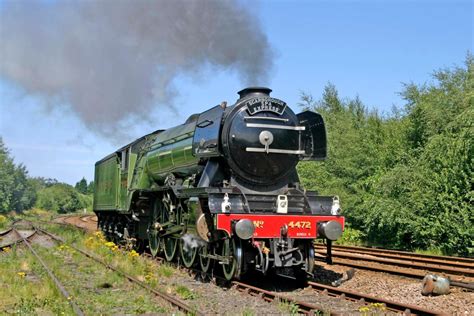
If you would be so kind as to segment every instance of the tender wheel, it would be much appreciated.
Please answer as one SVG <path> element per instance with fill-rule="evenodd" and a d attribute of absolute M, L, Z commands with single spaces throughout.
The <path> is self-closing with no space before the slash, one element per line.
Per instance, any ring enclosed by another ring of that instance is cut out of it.
<path fill-rule="evenodd" d="M 222 265 L 224 275 L 227 280 L 238 279 L 240 275 L 242 255 L 242 250 L 240 246 L 240 242 L 237 242 L 233 239 L 226 239 L 223 244 L 221 254 L 226 257 L 231 256 L 232 258 L 228 264 L 224 263 Z"/>
<path fill-rule="evenodd" d="M 198 249 L 199 248 L 193 247 L 189 246 L 191 245 L 186 246 L 185 240 L 181 239 L 180 238 L 180 252 L 181 258 L 185 267 L 189 268 L 194 264 Z"/>
<path fill-rule="evenodd" d="M 210 250 L 208 245 L 204 246 L 199 249 L 199 259 L 201 270 L 206 273 L 209 272 L 209 271 L 211 267 L 212 259 L 205 257 L 209 252 L 209 250 Z"/>
<path fill-rule="evenodd" d="M 164 240 L 163 250 L 164 250 L 165 257 L 167 261 L 171 261 L 174 259 L 176 252 L 177 248 L 177 244 L 178 244 L 176 239 L 172 237 L 165 237 Z"/>

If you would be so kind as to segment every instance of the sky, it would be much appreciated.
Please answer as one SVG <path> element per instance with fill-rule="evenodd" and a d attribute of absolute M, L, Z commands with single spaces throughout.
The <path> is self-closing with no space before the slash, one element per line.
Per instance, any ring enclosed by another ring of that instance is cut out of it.
<path fill-rule="evenodd" d="M 273 89 L 272 95 L 285 101 L 297 112 L 297 106 L 302 90 L 318 99 L 328 81 L 335 84 L 341 97 L 348 98 L 359 96 L 363 103 L 384 113 L 389 113 L 393 105 L 403 107 L 403 101 L 398 94 L 403 88 L 402 83 L 412 82 L 420 84 L 430 81 L 434 70 L 463 64 L 468 51 L 473 52 L 474 7 L 471 1 L 276 1 L 242 2 L 268 39 L 274 58 L 268 79 L 261 83 Z M 203 111 L 224 101 L 233 104 L 237 98 L 237 92 L 245 87 L 240 75 L 233 69 L 206 67 L 197 74 L 182 73 L 173 79 L 172 85 L 176 94 L 169 109 L 158 105 L 150 112 L 149 119 L 137 122 L 125 132 L 122 138 L 115 139 L 99 134 L 72 111 L 68 105 L 50 106 L 44 99 L 30 92 L 19 84 L 0 76 L 0 136 L 17 163 L 25 164 L 30 175 L 57 179 L 73 185 L 82 178 L 93 181 L 94 163 L 133 139 L 157 129 L 167 128 L 183 123 L 189 115 Z M 2 61 L 2 48 L 0 39 L 0 64 Z"/>

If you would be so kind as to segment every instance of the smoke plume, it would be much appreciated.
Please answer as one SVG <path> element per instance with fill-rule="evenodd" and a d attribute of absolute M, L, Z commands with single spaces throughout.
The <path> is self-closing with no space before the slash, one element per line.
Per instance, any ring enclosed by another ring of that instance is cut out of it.
<path fill-rule="evenodd" d="M 44 98 L 49 106 L 67 104 L 89 128 L 105 136 L 114 135 L 120 124 L 131 119 L 146 119 L 156 106 L 169 106 L 174 95 L 172 83 L 176 75 L 196 74 L 205 66 L 236 71 L 244 84 L 257 84 L 264 80 L 272 66 L 272 51 L 256 17 L 245 7 L 235 1 L 147 0 L 54 1 L 40 2 L 26 0 L 20 1 L 4 2 L 0 10 L 0 76 L 22 87 L 26 93 Z"/>

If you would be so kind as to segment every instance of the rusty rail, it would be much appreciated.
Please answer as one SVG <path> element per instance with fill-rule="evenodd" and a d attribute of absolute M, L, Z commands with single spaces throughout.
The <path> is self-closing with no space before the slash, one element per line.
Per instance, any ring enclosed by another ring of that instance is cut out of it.
<path fill-rule="evenodd" d="M 358 301 L 364 303 L 379 303 L 383 304 L 386 308 L 388 310 L 399 313 L 403 313 L 406 315 L 446 315 L 448 314 L 439 311 L 429 310 L 415 305 L 409 304 L 400 303 L 372 296 L 357 292 L 330 286 L 318 283 L 312 282 L 307 282 L 311 287 L 318 292 L 334 297 L 339 297 L 351 301 Z"/>
<path fill-rule="evenodd" d="M 103 265 L 107 268 L 111 270 L 116 272 L 126 278 L 130 281 L 142 287 L 168 302 L 182 311 L 189 314 L 196 315 L 204 315 L 196 310 L 175 297 L 169 295 L 162 291 L 153 288 L 144 283 L 132 276 L 114 266 L 107 263 L 93 254 L 79 248 L 71 244 L 67 244 L 72 248 L 89 258 Z M 41 232 L 49 236 L 53 239 L 62 243 L 66 244 L 66 241 L 60 237 L 53 234 L 41 228 L 36 228 Z"/>
<path fill-rule="evenodd" d="M 308 315 L 312 315 L 316 314 L 321 313 L 325 315 L 340 315 L 338 314 L 324 309 L 320 306 L 307 303 L 292 299 L 292 298 L 273 292 L 269 291 L 253 286 L 243 283 L 236 281 L 232 281 L 231 283 L 233 287 L 240 291 L 248 294 L 254 296 L 258 296 L 266 301 L 271 302 L 277 300 L 293 304 L 298 307 L 298 312 Z"/>
<path fill-rule="evenodd" d="M 15 240 L 12 240 L 12 241 L 5 244 L 0 244 L 0 250 L 2 250 L 5 248 L 14 246 L 14 245 L 19 243 L 22 242 L 22 238 L 20 237 Z M 12 228 L 10 228 L 7 233 L 1 236 L 5 236 L 8 234 L 12 232 L 16 234 L 18 236 L 22 236 L 18 234 L 18 231 L 17 231 Z M 34 231 L 24 238 L 28 239 L 37 233 Z"/>
<path fill-rule="evenodd" d="M 387 258 L 383 255 L 377 254 L 363 254 L 351 253 L 343 251 L 336 251 L 332 250 L 332 258 L 350 259 L 355 260 L 367 261 L 414 269 L 445 273 L 465 276 L 470 277 L 474 277 L 474 265 L 468 265 L 468 268 L 453 267 L 448 264 L 440 265 L 416 262 L 414 259 L 404 260 L 401 257 L 400 260 Z M 318 249 L 316 253 L 322 254 L 326 254 L 326 252 Z"/>
<path fill-rule="evenodd" d="M 23 242 L 29 249 L 36 258 L 40 263 L 49 276 L 63 296 L 64 296 L 67 301 L 71 306 L 75 314 L 79 316 L 84 316 L 83 312 L 77 304 L 73 301 L 72 297 L 66 289 L 57 278 L 52 271 L 46 264 L 33 248 L 26 238 L 22 235 L 13 227 L 13 231 L 21 238 Z"/>
<path fill-rule="evenodd" d="M 449 256 L 443 256 L 424 254 L 419 254 L 411 252 L 405 251 L 387 249 L 366 247 L 356 246 L 350 246 L 334 245 L 332 246 L 335 251 L 340 250 L 349 251 L 352 253 L 360 253 L 381 254 L 385 254 L 395 256 L 399 258 L 402 256 L 407 256 L 416 260 L 420 260 L 433 259 L 437 261 L 453 263 L 467 263 L 474 264 L 474 258 L 459 257 Z M 317 248 L 325 248 L 325 244 L 318 243 L 314 245 Z"/>
<path fill-rule="evenodd" d="M 333 263 L 336 264 L 372 271 L 383 272 L 391 274 L 409 277 L 411 278 L 422 279 L 425 277 L 426 273 L 422 272 L 414 272 L 402 269 L 397 269 L 392 267 L 386 266 L 376 266 L 359 263 L 352 261 L 347 261 L 343 260 L 333 259 Z M 462 288 L 474 291 L 474 283 L 470 282 L 464 282 L 459 279 L 455 279 L 451 278 L 450 284 L 453 286 Z"/>

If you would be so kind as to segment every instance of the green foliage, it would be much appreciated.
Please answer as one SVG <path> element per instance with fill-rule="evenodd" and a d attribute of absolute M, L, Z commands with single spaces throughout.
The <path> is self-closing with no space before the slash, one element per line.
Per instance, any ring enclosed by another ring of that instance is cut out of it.
<path fill-rule="evenodd" d="M 317 190 L 324 194 L 336 194 L 340 196 L 350 226 L 364 232 L 364 241 L 384 246 L 408 249 L 440 249 L 446 254 L 474 255 L 473 195 L 474 115 L 474 66 L 472 56 L 468 56 L 465 68 L 446 69 L 433 73 L 434 83 L 418 86 L 408 83 L 401 94 L 406 101 L 404 110 L 395 109 L 391 115 L 383 116 L 374 111 L 368 111 L 359 99 L 341 100 L 334 86 L 330 84 L 325 89 L 322 100 L 316 101 L 309 95 L 303 93 L 301 106 L 319 111 L 326 120 L 329 146 L 329 159 L 322 163 L 308 162 L 299 165 L 300 178 L 307 188 Z"/>
<path fill-rule="evenodd" d="M 93 181 L 89 182 L 89 183 L 87 187 L 87 194 L 92 194 L 94 193 L 95 185 L 94 181 Z"/>
<path fill-rule="evenodd" d="M 29 209 L 35 205 L 40 208 L 55 211 L 61 213 L 73 212 L 82 208 L 92 209 L 92 195 L 94 188 L 94 182 L 87 184 L 85 177 L 76 184 L 77 191 L 72 186 L 59 182 L 55 179 L 39 177 L 32 178 L 28 177 L 28 172 L 23 164 L 15 165 L 12 157 L 0 137 L 0 214 L 12 211 L 21 212 Z"/>
<path fill-rule="evenodd" d="M 194 292 L 188 288 L 182 285 L 178 285 L 175 290 L 176 292 L 182 299 L 187 300 L 192 300 L 197 298 L 198 297 L 197 293 Z"/>
<path fill-rule="evenodd" d="M 80 181 L 76 183 L 75 188 L 78 192 L 83 194 L 87 194 L 88 188 L 87 180 L 83 177 Z"/>
<path fill-rule="evenodd" d="M 74 212 L 80 209 L 86 208 L 90 205 L 91 201 L 89 202 L 90 197 L 88 197 L 77 192 L 72 186 L 62 183 L 56 184 L 38 191 L 38 196 L 36 204 L 36 207 L 51 210 L 60 213 L 65 213 Z"/>
<path fill-rule="evenodd" d="M 363 245 L 366 237 L 364 233 L 362 231 L 349 227 L 346 226 L 342 235 L 341 238 L 336 241 L 336 244 L 343 245 L 353 245 L 357 246 L 359 245 Z"/>
<path fill-rule="evenodd" d="M 14 164 L 13 158 L 11 158 L 8 150 L 5 146 L 0 136 L 0 213 L 3 213 L 11 211 L 15 211 L 19 212 L 29 208 L 33 205 L 36 198 L 36 195 L 28 178 L 28 173 L 26 169 L 22 164 L 18 165 Z"/>

